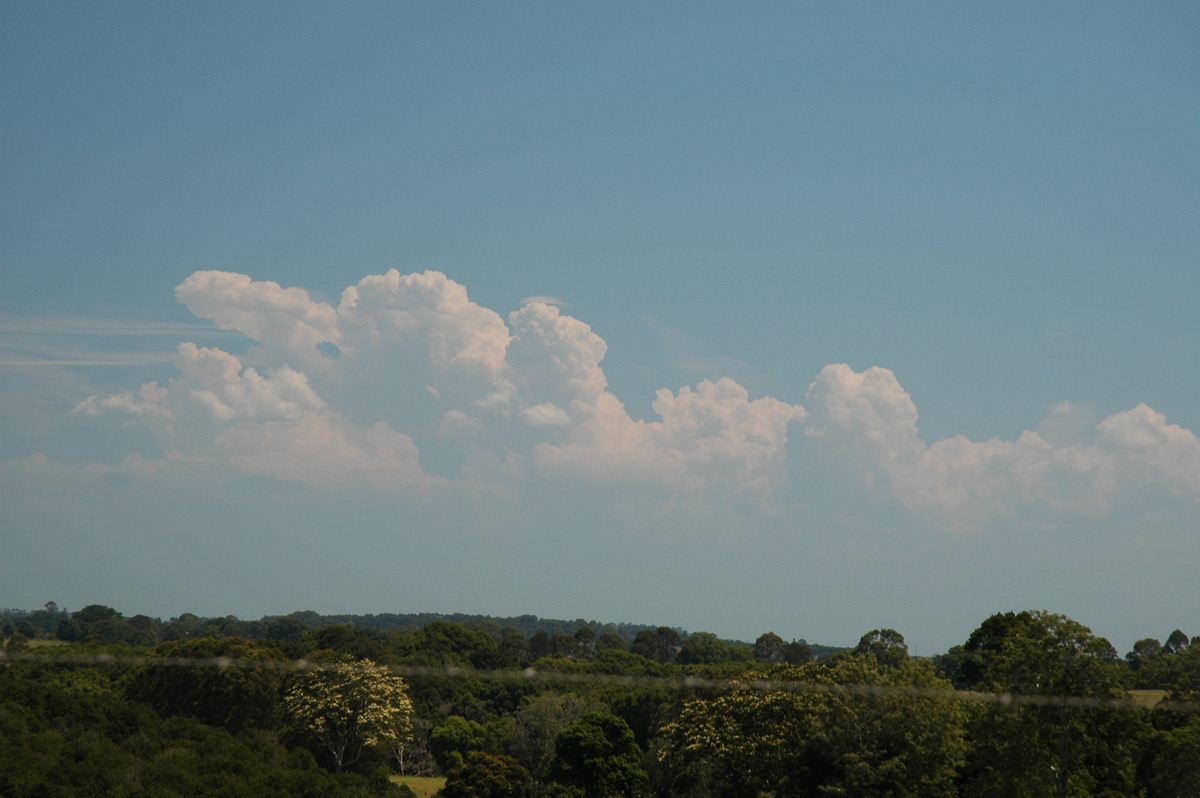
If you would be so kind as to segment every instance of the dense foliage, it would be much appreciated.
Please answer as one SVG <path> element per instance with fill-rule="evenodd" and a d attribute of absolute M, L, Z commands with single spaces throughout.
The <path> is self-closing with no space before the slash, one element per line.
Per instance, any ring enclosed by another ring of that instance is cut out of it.
<path fill-rule="evenodd" d="M 932 660 L 912 657 L 895 629 L 871 630 L 853 649 L 837 650 L 764 633 L 751 645 L 676 629 L 546 621 L 523 615 L 521 628 L 480 617 L 356 616 L 333 622 L 309 612 L 253 621 L 185 615 L 166 622 L 94 604 L 71 614 L 50 603 L 42 611 L 0 613 L 0 794 L 16 796 L 128 795 L 337 796 L 408 794 L 388 779 L 396 774 L 445 776 L 442 796 L 882 796 L 1200 796 L 1200 641 L 1175 630 L 1162 642 L 1146 637 L 1124 656 L 1072 619 L 1046 612 L 1001 613 L 984 620 L 963 644 Z M 1131 708 L 1133 690 L 1145 708 Z"/>

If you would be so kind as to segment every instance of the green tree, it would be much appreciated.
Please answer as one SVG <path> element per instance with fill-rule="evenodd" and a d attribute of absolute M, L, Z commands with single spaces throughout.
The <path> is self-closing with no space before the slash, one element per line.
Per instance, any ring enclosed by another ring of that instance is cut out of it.
<path fill-rule="evenodd" d="M 644 629 L 639 632 L 630 648 L 632 652 L 649 659 L 664 663 L 671 661 L 674 657 L 676 650 L 680 643 L 680 636 L 678 632 L 670 627 L 661 626 L 654 629 Z"/>
<path fill-rule="evenodd" d="M 110 607 L 103 605 L 94 604 L 88 605 L 73 613 L 72 617 L 80 623 L 84 625 L 101 622 L 107 620 L 120 617 L 121 614 L 116 610 Z"/>
<path fill-rule="evenodd" d="M 1163 646 L 1164 653 L 1177 653 L 1185 649 L 1189 646 L 1189 639 L 1186 634 L 1179 629 L 1175 629 L 1168 637 Z"/>
<path fill-rule="evenodd" d="M 200 636 L 201 625 L 201 619 L 193 613 L 183 613 L 177 618 L 170 621 L 164 625 L 161 631 L 162 639 L 167 641 L 192 638 Z"/>
<path fill-rule="evenodd" d="M 458 715 L 452 715 L 432 730 L 430 737 L 430 747 L 432 755 L 443 773 L 447 773 L 463 764 L 467 755 L 473 750 L 483 750 L 490 747 L 491 739 L 486 728 L 482 724 Z"/>
<path fill-rule="evenodd" d="M 967 726 L 971 744 L 963 779 L 963 796 L 1064 796 L 1102 793 L 1129 794 L 1134 793 L 1136 744 L 1148 733 L 1143 720 L 1129 713 L 1055 703 L 1058 698 L 1115 698 L 1128 696 L 1123 686 L 1127 670 L 1121 666 L 1111 645 L 1082 625 L 1060 614 L 1029 612 L 997 614 L 984 621 L 957 654 L 959 680 L 970 689 L 1050 699 L 1044 703 L 1016 704 L 1010 707 L 989 705 L 977 708 Z"/>
<path fill-rule="evenodd" d="M 267 624 L 266 635 L 267 639 L 287 643 L 299 643 L 308 628 L 302 621 L 290 616 L 282 616 L 271 619 Z"/>
<path fill-rule="evenodd" d="M 1125 659 L 1135 672 L 1140 670 L 1145 666 L 1160 657 L 1163 653 L 1163 646 L 1156 638 L 1145 638 L 1135 642 L 1131 651 L 1126 654 Z"/>
<path fill-rule="evenodd" d="M 345 624 L 323 626 L 309 631 L 303 635 L 302 640 L 311 650 L 324 651 L 334 651 L 350 655 L 355 659 L 364 659 L 374 661 L 382 660 L 386 655 L 384 643 L 385 635 L 377 630 Z"/>
<path fill-rule="evenodd" d="M 621 718 L 605 713 L 587 713 L 573 726 L 560 733 L 555 744 L 556 755 L 547 773 L 550 780 L 560 785 L 580 791 L 588 798 L 603 798 L 644 796 L 648 791 L 649 779 L 642 762 L 642 753 L 629 726 Z"/>
<path fill-rule="evenodd" d="M 597 654 L 606 651 L 624 651 L 628 649 L 625 640 L 617 632 L 607 631 L 599 635 L 595 642 L 594 649 Z"/>
<path fill-rule="evenodd" d="M 812 662 L 813 658 L 813 652 L 811 646 L 803 640 L 785 643 L 781 648 L 781 662 L 791 665 L 803 665 Z"/>
<path fill-rule="evenodd" d="M 574 635 L 580 656 L 589 657 L 595 653 L 595 645 L 597 637 L 596 632 L 589 626 L 585 625 L 580 627 L 576 630 Z"/>
<path fill-rule="evenodd" d="M 714 634 L 706 632 L 699 632 L 688 636 L 682 643 L 675 660 L 680 664 L 701 664 L 708 665 L 735 662 L 752 662 L 753 656 L 750 648 L 741 644 L 730 645 L 721 640 Z"/>
<path fill-rule="evenodd" d="M 781 637 L 773 632 L 766 632 L 758 637 L 755 642 L 754 649 L 755 659 L 763 663 L 775 664 L 782 661 L 784 641 Z"/>
<path fill-rule="evenodd" d="M 376 746 L 389 751 L 411 736 L 412 706 L 404 679 L 369 661 L 354 662 L 347 655 L 332 655 L 319 663 L 313 670 L 300 674 L 286 692 L 285 704 L 288 714 L 297 728 L 315 739 L 333 758 L 336 772 L 357 761 L 366 746 Z"/>
<path fill-rule="evenodd" d="M 586 713 L 604 710 L 603 705 L 596 700 L 569 693 L 546 693 L 536 696 L 526 697 L 519 709 L 513 715 L 513 728 L 508 743 L 508 751 L 536 778 L 540 778 L 555 753 L 555 741 L 560 733 L 574 724 Z"/>
<path fill-rule="evenodd" d="M 141 613 L 128 619 L 126 623 L 126 633 L 123 641 L 135 646 L 149 647 L 157 645 L 160 639 L 159 632 L 160 622 Z"/>
<path fill-rule="evenodd" d="M 530 659 L 530 651 L 528 643 L 522 635 L 514 630 L 504 635 L 498 646 L 498 651 L 501 667 L 516 668 L 525 666 Z"/>
<path fill-rule="evenodd" d="M 578 657 L 581 652 L 576 637 L 570 634 L 562 633 L 551 638 L 552 653 L 554 657 L 574 659 Z"/>
<path fill-rule="evenodd" d="M 902 634 L 892 629 L 877 629 L 867 633 L 860 640 L 853 653 L 860 656 L 872 656 L 882 665 L 890 667 L 897 667 L 908 659 L 908 649 Z"/>
<path fill-rule="evenodd" d="M 152 661 L 136 670 L 127 681 L 126 692 L 133 699 L 149 705 L 165 716 L 180 715 L 194 717 L 207 724 L 237 732 L 247 728 L 273 728 L 279 723 L 283 685 L 283 671 L 269 666 L 284 659 L 278 650 L 237 638 L 221 640 L 201 638 L 163 643 L 156 650 L 156 656 L 161 662 Z M 196 666 L 181 665 L 180 660 L 196 660 Z"/>
<path fill-rule="evenodd" d="M 1184 645 L 1177 645 L 1171 653 L 1166 653 L 1166 646 L 1156 651 L 1141 645 L 1146 641 L 1140 641 L 1126 657 L 1135 668 L 1134 677 L 1134 687 L 1166 690 L 1179 700 L 1185 700 L 1177 697 L 1200 690 L 1200 647 L 1190 642 Z"/>
<path fill-rule="evenodd" d="M 787 691 L 765 691 L 742 686 L 716 697 L 691 699 L 684 703 L 677 718 L 661 728 L 658 755 L 662 784 L 668 794 L 708 798 L 733 798 L 796 794 L 788 785 L 811 781 L 811 743 L 816 733 L 816 699 L 813 694 Z M 825 677 L 814 665 L 803 671 L 793 669 L 781 674 L 807 682 Z"/>
<path fill-rule="evenodd" d="M 500 653 L 496 641 L 484 631 L 472 629 L 457 623 L 445 621 L 432 621 L 414 633 L 404 635 L 393 642 L 393 648 L 406 664 L 416 665 L 473 667 L 484 668 L 492 667 L 500 662 Z"/>
<path fill-rule="evenodd" d="M 1200 718 L 1194 718 L 1188 724 L 1163 733 L 1154 758 L 1151 784 L 1154 797 L 1195 798 L 1200 795 Z"/>
<path fill-rule="evenodd" d="M 438 794 L 442 798 L 531 798 L 534 794 L 534 782 L 531 774 L 514 759 L 508 756 L 491 754 L 481 751 L 471 751 L 464 762 L 449 772 L 445 785 Z"/>
<path fill-rule="evenodd" d="M 950 697 L 938 698 L 937 691 L 949 691 L 950 685 L 936 676 L 927 661 L 907 661 L 897 666 L 881 666 L 873 656 L 847 656 L 828 667 L 811 664 L 802 667 L 780 666 L 772 671 L 773 678 L 794 688 L 766 691 L 748 684 L 714 698 L 695 698 L 685 703 L 677 719 L 663 728 L 659 757 L 664 785 L 671 794 L 724 797 L 847 795 L 862 796 L 954 796 L 954 778 L 964 750 L 961 705 Z M 929 697 L 912 695 L 914 688 L 932 693 Z"/>
<path fill-rule="evenodd" d="M 914 796 L 946 798 L 957 795 L 955 780 L 965 752 L 963 706 L 951 694 L 952 685 L 938 676 L 928 660 L 896 659 L 897 644 L 890 642 L 882 659 L 869 649 L 857 655 L 838 659 L 828 668 L 830 681 L 844 688 L 820 695 L 814 759 L 822 763 L 820 775 L 823 793 L 862 796 Z"/>
<path fill-rule="evenodd" d="M 71 642 L 78 641 L 82 639 L 84 635 L 81 625 L 74 618 L 67 618 L 60 620 L 56 630 L 56 637 L 60 640 Z"/>
<path fill-rule="evenodd" d="M 548 635 L 544 630 L 540 630 L 531 635 L 528 641 L 528 646 L 531 657 L 536 660 L 550 655 L 554 651 Z"/>

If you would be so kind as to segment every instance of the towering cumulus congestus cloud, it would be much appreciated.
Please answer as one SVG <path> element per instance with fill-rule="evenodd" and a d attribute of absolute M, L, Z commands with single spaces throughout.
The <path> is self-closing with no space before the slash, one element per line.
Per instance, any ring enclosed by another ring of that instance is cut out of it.
<path fill-rule="evenodd" d="M 745 388 L 727 377 L 656 393 L 653 419 L 633 419 L 609 387 L 602 365 L 607 345 L 586 323 L 535 297 L 505 317 L 470 300 L 466 288 L 436 270 L 408 275 L 392 270 L 345 288 L 337 306 L 313 298 L 307 291 L 222 271 L 197 271 L 176 289 L 177 298 L 198 316 L 251 339 L 239 354 L 182 342 L 175 359 L 178 374 L 165 384 L 81 401 L 76 410 L 89 415 L 132 413 L 160 436 L 168 458 L 226 464 L 239 471 L 320 486 L 367 484 L 384 489 L 552 478 L 653 486 L 666 504 L 736 497 L 767 504 L 788 479 L 789 432 L 804 430 L 790 446 L 794 456 L 818 460 L 816 475 L 842 474 L 864 495 L 882 496 L 920 518 L 967 530 L 994 518 L 1025 514 L 1043 520 L 1064 516 L 1095 517 L 1162 497 L 1194 504 L 1200 500 L 1200 444 L 1195 436 L 1144 405 L 1113 415 L 1080 435 L 1059 420 L 1046 434 L 1024 432 L 1014 441 L 973 441 L 959 436 L 926 444 L 919 434 L 917 407 L 891 371 L 877 367 L 858 372 L 843 364 L 825 366 L 810 387 L 806 408 L 769 397 L 751 398 Z M 791 484 L 803 503 L 809 485 Z"/>
<path fill-rule="evenodd" d="M 1157 489 L 1184 501 L 1200 502 L 1200 442 L 1191 431 L 1167 423 L 1162 415 L 1143 405 L 1111 416 L 1097 425 L 1092 441 L 1056 447 L 1036 432 L 1026 431 L 1014 442 L 994 440 L 976 442 L 959 435 L 927 445 L 919 436 L 916 406 L 890 370 L 874 367 L 858 374 L 845 364 L 826 365 L 810 387 L 808 397 L 813 411 L 805 431 L 815 448 L 836 459 L 871 492 L 895 498 L 909 510 L 961 528 L 971 528 L 988 519 L 1023 512 L 1038 517 L 1068 514 L 1092 517 L 1108 515 L 1118 500 L 1136 501 L 1140 492 Z"/>
<path fill-rule="evenodd" d="M 176 298 L 198 317 L 210 320 L 222 329 L 238 331 L 264 348 L 264 359 L 277 362 L 288 362 L 300 370 L 320 362 L 320 344 L 329 343 L 338 344 L 337 313 L 330 305 L 313 300 L 305 289 L 284 288 L 273 282 L 252 280 L 246 275 L 217 271 L 199 271 L 190 276 L 175 289 Z"/>
<path fill-rule="evenodd" d="M 405 275 L 393 270 L 346 287 L 337 307 L 314 299 L 307 291 L 219 271 L 195 272 L 175 292 L 193 313 L 253 341 L 243 356 L 183 343 L 177 361 L 180 375 L 164 387 L 152 382 L 136 392 L 87 399 L 78 410 L 92 414 L 122 409 L 155 424 L 169 452 L 224 461 L 245 472 L 332 486 L 363 479 L 380 487 L 436 483 L 421 469 L 418 449 L 491 446 L 496 457 L 522 466 L 509 474 L 551 473 L 576 479 L 635 480 L 661 486 L 673 494 L 700 492 L 715 485 L 765 496 L 782 479 L 788 423 L 804 418 L 803 408 L 768 398 L 751 400 L 744 388 L 728 378 L 659 393 L 653 407 L 662 420 L 635 421 L 610 391 L 601 365 L 607 345 L 588 325 L 534 299 L 505 318 L 469 300 L 466 288 L 436 271 Z"/>
<path fill-rule="evenodd" d="M 533 302 L 510 316 L 514 332 L 509 359 L 522 389 L 532 402 L 522 413 L 529 423 L 560 427 L 553 439 L 538 444 L 533 451 L 535 464 L 546 473 L 571 474 L 603 480 L 633 480 L 661 485 L 675 493 L 695 494 L 717 486 L 739 493 L 768 494 L 782 477 L 788 424 L 804 418 L 804 409 L 770 398 L 750 400 L 747 391 L 731 379 L 701 382 L 694 390 L 684 386 L 677 395 L 666 389 L 658 391 L 653 408 L 662 421 L 634 421 L 618 398 L 607 390 L 607 380 L 600 366 L 607 346 L 584 322 L 562 315 L 556 307 Z"/>

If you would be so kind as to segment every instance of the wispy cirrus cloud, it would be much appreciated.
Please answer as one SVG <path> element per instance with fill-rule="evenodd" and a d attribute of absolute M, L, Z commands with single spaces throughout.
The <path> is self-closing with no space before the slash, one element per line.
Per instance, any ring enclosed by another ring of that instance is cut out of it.
<path fill-rule="evenodd" d="M 0 367 L 79 366 L 148 366 L 169 364 L 175 358 L 175 349 L 180 339 L 202 337 L 207 341 L 240 337 L 234 332 L 216 330 L 209 324 L 190 323 L 151 322 L 87 317 L 64 318 L 0 314 Z"/>
<path fill-rule="evenodd" d="M 657 319 L 643 315 L 641 319 L 653 333 L 661 353 L 661 368 L 718 378 L 724 376 L 744 379 L 753 376 L 758 376 L 758 368 L 747 362 L 721 354 L 711 342 L 670 326 Z"/>

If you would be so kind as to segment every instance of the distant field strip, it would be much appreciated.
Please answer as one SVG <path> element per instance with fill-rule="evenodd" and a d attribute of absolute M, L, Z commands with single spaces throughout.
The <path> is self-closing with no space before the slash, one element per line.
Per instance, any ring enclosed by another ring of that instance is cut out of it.
<path fill-rule="evenodd" d="M 682 690 L 711 690 L 748 689 L 766 692 L 823 693 L 871 696 L 903 696 L 926 699 L 952 700 L 1005 707 L 1030 706 L 1142 711 L 1151 709 L 1200 714 L 1200 702 L 1182 702 L 1161 700 L 1162 691 L 1131 691 L 1132 698 L 1118 698 L 983 692 L 883 685 L 836 684 L 765 679 L 715 679 L 691 676 L 663 677 L 568 673 L 530 668 L 519 670 L 480 670 L 456 667 L 389 666 L 390 671 L 398 676 L 441 677 L 464 679 L 492 679 L 570 684 L 604 684 L 634 687 L 651 687 Z M 306 671 L 332 668 L 354 670 L 352 662 L 333 665 L 306 660 L 245 660 L 226 657 L 193 659 L 168 657 L 122 656 L 109 654 L 81 655 L 50 653 L 51 649 L 43 648 L 45 655 L 0 650 L 0 665 L 11 662 L 74 665 L 97 665 L 117 667 L 173 667 L 226 669 L 233 668 L 291 671 Z"/>

